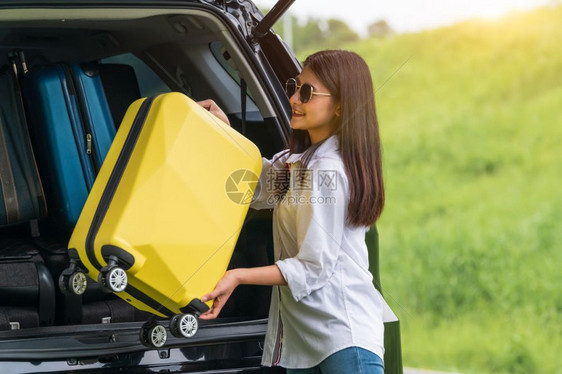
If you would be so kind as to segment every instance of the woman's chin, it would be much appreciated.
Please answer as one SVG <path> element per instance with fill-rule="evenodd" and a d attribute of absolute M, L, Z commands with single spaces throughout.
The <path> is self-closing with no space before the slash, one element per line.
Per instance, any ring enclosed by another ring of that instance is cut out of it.
<path fill-rule="evenodd" d="M 293 120 L 291 120 L 290 125 L 293 130 L 304 130 L 304 129 L 301 124 L 298 123 L 300 122 Z"/>

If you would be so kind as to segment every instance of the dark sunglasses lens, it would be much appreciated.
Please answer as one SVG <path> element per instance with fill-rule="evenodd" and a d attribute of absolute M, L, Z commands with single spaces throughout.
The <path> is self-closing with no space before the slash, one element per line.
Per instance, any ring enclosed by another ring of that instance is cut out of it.
<path fill-rule="evenodd" d="M 306 103 L 309 102 L 312 96 L 312 87 L 310 84 L 306 83 L 305 83 L 301 86 L 300 91 L 300 99 L 302 103 Z"/>
<path fill-rule="evenodd" d="M 289 79 L 286 83 L 285 87 L 285 91 L 288 97 L 290 98 L 295 94 L 296 90 L 296 81 L 293 79 Z"/>

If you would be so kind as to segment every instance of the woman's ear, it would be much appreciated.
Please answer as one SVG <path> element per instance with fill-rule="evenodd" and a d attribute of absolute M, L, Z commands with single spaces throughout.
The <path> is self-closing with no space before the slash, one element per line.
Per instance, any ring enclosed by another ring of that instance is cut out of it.
<path fill-rule="evenodd" d="M 337 105 L 336 106 L 335 110 L 335 114 L 338 118 L 341 114 L 341 108 L 339 104 Z"/>

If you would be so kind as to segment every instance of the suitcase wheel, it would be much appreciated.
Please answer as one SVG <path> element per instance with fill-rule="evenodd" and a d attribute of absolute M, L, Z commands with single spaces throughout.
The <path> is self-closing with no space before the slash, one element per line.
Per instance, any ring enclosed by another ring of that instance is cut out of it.
<path fill-rule="evenodd" d="M 154 322 L 152 323 L 147 323 L 142 326 L 140 332 L 140 340 L 142 344 L 148 347 L 160 348 L 166 343 L 167 337 L 167 333 L 165 327 L 158 323 Z"/>
<path fill-rule="evenodd" d="M 118 293 L 124 291 L 127 286 L 128 278 L 125 270 L 117 266 L 105 266 L 100 272 L 98 276 L 98 282 L 101 287 L 103 291 L 110 292 Z"/>
<path fill-rule="evenodd" d="M 59 288 L 64 295 L 82 295 L 86 291 L 87 285 L 87 279 L 85 274 L 83 271 L 75 269 L 68 269 L 62 273 L 59 278 Z"/>
<path fill-rule="evenodd" d="M 198 329 L 198 321 L 196 316 L 192 314 L 186 313 L 188 314 L 178 314 L 174 315 L 170 321 L 170 331 L 174 337 L 182 338 L 180 337 L 188 338 L 193 337 L 196 333 Z"/>

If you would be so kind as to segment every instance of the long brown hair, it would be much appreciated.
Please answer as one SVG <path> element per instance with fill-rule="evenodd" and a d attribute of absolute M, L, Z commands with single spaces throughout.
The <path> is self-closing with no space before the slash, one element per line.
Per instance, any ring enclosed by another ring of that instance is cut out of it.
<path fill-rule="evenodd" d="M 364 60 L 354 52 L 339 50 L 324 50 L 309 56 L 304 62 L 304 67 L 308 67 L 326 87 L 332 95 L 334 100 L 340 104 L 340 115 L 337 120 L 334 132 L 338 139 L 341 153 L 350 188 L 350 198 L 347 214 L 348 223 L 355 226 L 372 226 L 381 214 L 385 200 L 379 130 L 375 107 L 374 90 L 370 71 Z M 305 153 L 303 160 L 306 164 L 320 143 L 311 146 L 307 130 L 293 130 L 288 148 L 291 153 Z"/>

